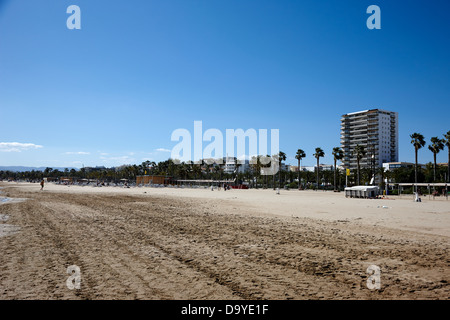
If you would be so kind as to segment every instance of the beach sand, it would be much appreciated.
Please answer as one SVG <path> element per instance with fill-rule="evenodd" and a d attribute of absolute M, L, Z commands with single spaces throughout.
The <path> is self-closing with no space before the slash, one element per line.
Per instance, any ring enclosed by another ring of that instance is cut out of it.
<path fill-rule="evenodd" d="M 282 190 L 278 196 L 273 190 L 236 190 L 222 191 L 206 189 L 90 187 L 47 184 L 42 192 L 38 184 L 3 182 L 0 196 L 23 201 L 7 201 L 0 205 L 0 230 L 7 230 L 0 234 L 0 299 L 282 299 L 450 299 L 450 200 L 422 196 L 422 202 L 416 203 L 411 195 L 378 200 L 345 198 L 343 193 L 316 191 Z M 78 265 L 81 271 L 81 289 L 69 290 L 66 285 L 67 266 Z M 381 289 L 372 290 L 367 287 L 367 268 L 372 265 L 380 266 Z"/>

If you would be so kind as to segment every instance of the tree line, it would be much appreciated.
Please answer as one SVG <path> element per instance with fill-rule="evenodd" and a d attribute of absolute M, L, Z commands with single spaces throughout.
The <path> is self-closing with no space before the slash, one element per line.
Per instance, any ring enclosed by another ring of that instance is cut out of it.
<path fill-rule="evenodd" d="M 7 180 L 40 181 L 43 177 L 58 179 L 68 178 L 118 182 L 124 179 L 135 181 L 137 176 L 148 175 L 159 175 L 170 177 L 172 181 L 205 179 L 212 180 L 234 180 L 236 184 L 245 183 L 254 188 L 280 188 L 285 187 L 303 189 L 314 189 L 318 188 L 340 190 L 345 186 L 346 180 L 348 185 L 354 185 L 369 184 L 374 174 L 379 176 L 379 186 L 384 188 L 385 179 L 395 183 L 428 183 L 449 181 L 450 175 L 450 167 L 445 168 L 436 165 L 436 155 L 446 147 L 449 151 L 449 163 L 450 161 L 450 131 L 445 134 L 443 140 L 436 137 L 431 138 L 429 148 L 434 157 L 434 162 L 426 164 L 424 169 L 418 165 L 418 151 L 426 145 L 425 138 L 420 133 L 414 133 L 410 135 L 415 152 L 415 166 L 411 168 L 397 168 L 393 170 L 387 171 L 382 167 L 374 169 L 360 166 L 360 162 L 367 153 L 364 146 L 358 145 L 354 148 L 353 153 L 357 161 L 357 168 L 351 171 L 350 176 L 346 176 L 346 170 L 337 167 L 337 162 L 342 160 L 345 155 L 343 150 L 339 147 L 332 148 L 332 152 L 334 163 L 333 170 L 321 170 L 319 159 L 325 157 L 325 152 L 320 147 L 316 148 L 313 156 L 316 160 L 315 172 L 297 170 L 296 172 L 289 170 L 284 170 L 281 165 L 286 159 L 286 153 L 280 152 L 274 157 L 279 163 L 279 171 L 271 176 L 261 174 L 261 169 L 271 166 L 262 161 L 262 156 L 253 157 L 249 170 L 241 172 L 237 169 L 242 165 L 235 159 L 236 172 L 230 173 L 223 172 L 225 167 L 205 161 L 198 163 L 178 163 L 170 159 L 161 162 L 145 161 L 138 165 L 127 165 L 111 168 L 94 168 L 66 169 L 62 171 L 48 167 L 43 171 L 32 170 L 24 172 L 0 171 L 0 179 Z M 304 150 L 298 149 L 295 156 L 298 162 L 298 168 L 301 168 L 301 161 L 307 156 Z"/>

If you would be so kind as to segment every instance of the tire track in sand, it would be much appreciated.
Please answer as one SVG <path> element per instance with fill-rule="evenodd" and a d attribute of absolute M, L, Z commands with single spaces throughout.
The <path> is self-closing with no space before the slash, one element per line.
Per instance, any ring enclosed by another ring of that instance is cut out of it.
<path fill-rule="evenodd" d="M 448 298 L 449 291 L 448 278 L 448 246 L 438 237 L 426 236 L 421 243 L 410 239 L 406 233 L 352 224 L 346 225 L 315 220 L 256 217 L 238 213 L 225 214 L 211 210 L 212 202 L 189 199 L 87 194 L 77 195 L 57 193 L 25 193 L 15 190 L 16 194 L 35 199 L 23 204 L 16 204 L 10 207 L 11 222 L 22 227 L 20 234 L 0 240 L 6 246 L 6 254 L 0 258 L 0 282 L 4 291 L 3 297 L 34 297 L 97 299 L 108 298 L 131 299 L 291 299 L 316 298 L 331 299 L 344 298 L 373 299 L 408 298 Z M 365 267 L 374 262 L 380 263 L 388 273 L 382 275 L 383 290 L 371 291 L 365 287 Z M 64 283 L 68 276 L 64 271 L 68 264 L 78 264 L 82 270 L 82 288 L 78 293 L 67 290 Z M 26 283 L 35 287 L 20 286 L 13 288 L 24 275 L 33 277 Z M 36 275 L 44 274 L 43 282 L 36 281 Z"/>

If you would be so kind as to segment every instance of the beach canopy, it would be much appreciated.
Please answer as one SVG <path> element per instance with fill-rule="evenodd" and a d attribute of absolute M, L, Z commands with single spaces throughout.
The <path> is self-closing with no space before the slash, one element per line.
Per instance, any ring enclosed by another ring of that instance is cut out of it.
<path fill-rule="evenodd" d="M 379 188 L 376 186 L 356 186 L 352 187 L 346 187 L 345 190 L 345 195 L 346 197 L 357 198 L 373 198 L 379 195 Z"/>
<path fill-rule="evenodd" d="M 355 186 L 353 187 L 346 187 L 345 190 L 351 190 L 360 191 L 365 191 L 376 190 L 380 189 L 376 186 Z"/>

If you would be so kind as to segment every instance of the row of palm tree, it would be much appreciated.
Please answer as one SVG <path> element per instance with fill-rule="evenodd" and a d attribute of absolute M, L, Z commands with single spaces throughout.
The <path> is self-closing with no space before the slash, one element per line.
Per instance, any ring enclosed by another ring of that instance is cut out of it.
<path fill-rule="evenodd" d="M 189 176 L 196 179 L 202 175 L 202 165 L 206 167 L 206 172 L 214 172 L 216 176 L 222 177 L 222 170 L 219 166 L 215 166 L 206 163 L 200 164 L 189 164 L 181 163 L 181 166 L 176 164 L 171 159 L 157 164 L 153 162 L 146 162 L 139 166 L 141 172 L 145 168 L 151 168 L 149 173 L 156 174 L 168 174 L 171 176 L 177 176 L 183 178 Z M 450 131 L 444 134 L 444 140 L 437 137 L 431 137 L 431 144 L 428 149 L 433 152 L 434 158 L 434 166 L 433 170 L 434 180 L 436 180 L 436 156 L 446 145 L 449 150 L 449 163 L 450 165 Z M 363 145 L 356 145 L 352 153 L 355 157 L 357 162 L 356 176 L 357 175 L 356 183 L 360 186 L 361 178 L 361 169 L 360 162 L 366 156 L 367 152 Z M 415 181 L 417 184 L 417 174 L 418 150 L 426 144 L 423 135 L 415 133 L 410 136 L 415 149 Z M 337 161 L 344 159 L 344 151 L 339 147 L 335 147 L 332 151 L 334 162 L 334 185 L 335 191 L 337 184 L 336 178 L 337 172 Z M 324 157 L 325 153 L 322 148 L 318 147 L 313 155 L 316 159 L 317 163 L 316 178 L 316 186 L 319 187 L 320 165 L 320 158 Z M 279 167 L 278 174 L 278 184 L 281 189 L 282 186 L 282 177 L 281 179 L 282 170 L 281 163 L 287 159 L 286 153 L 281 151 L 274 157 L 278 162 Z M 301 189 L 301 160 L 305 158 L 306 154 L 304 150 L 298 149 L 295 156 L 298 162 L 298 188 Z M 263 165 L 259 158 L 263 156 L 258 156 L 252 168 L 254 173 L 259 178 L 261 168 L 269 165 Z M 275 173 L 272 178 L 273 180 L 273 187 L 275 190 Z M 450 178 L 450 167 L 449 165 L 447 177 Z M 236 161 L 236 169 L 241 165 Z"/>
<path fill-rule="evenodd" d="M 0 178 L 7 178 L 11 177 L 34 180 L 44 177 L 72 177 L 96 179 L 118 180 L 123 178 L 134 179 L 139 175 L 163 175 L 177 179 L 192 179 L 207 178 L 211 179 L 238 178 L 238 170 L 232 175 L 228 175 L 223 172 L 223 167 L 204 162 L 200 163 L 177 163 L 171 159 L 159 162 L 146 161 L 139 165 L 131 165 L 99 170 L 89 171 L 85 168 L 60 171 L 47 168 L 44 172 L 34 171 L 24 173 L 0 172 Z M 436 155 L 447 146 L 449 153 L 449 165 L 447 169 L 447 179 L 450 180 L 450 130 L 442 138 L 432 137 L 428 148 L 434 155 L 433 180 L 436 181 L 437 172 Z M 355 182 L 359 185 L 361 181 L 361 172 L 365 181 L 371 170 L 361 170 L 360 162 L 367 153 L 365 147 L 357 144 L 352 153 L 356 157 L 357 165 Z M 415 150 L 415 157 L 414 178 L 416 185 L 418 181 L 418 151 L 426 145 L 425 138 L 420 133 L 412 133 L 410 137 Z M 240 178 L 248 180 L 261 179 L 261 168 L 271 166 L 262 162 L 259 155 L 256 163 L 251 165 L 251 171 L 240 175 Z M 343 159 L 345 155 L 343 150 L 338 146 L 332 149 L 334 161 L 333 183 L 335 191 L 338 185 L 337 176 L 341 179 L 342 174 L 337 168 L 337 162 Z M 320 184 L 320 159 L 325 156 L 324 150 L 317 147 L 313 155 L 317 162 L 315 177 L 316 189 Z M 283 180 L 282 176 L 288 176 L 283 171 L 281 165 L 286 159 L 286 153 L 280 151 L 275 158 L 279 165 L 278 176 L 278 187 L 282 187 Z M 295 156 L 298 162 L 298 189 L 302 188 L 302 180 L 301 161 L 307 156 L 304 150 L 298 149 Z M 273 187 L 275 190 L 275 174 L 273 174 Z M 385 171 L 378 171 L 378 174 L 385 175 Z M 268 177 L 263 176 L 266 186 Z M 237 161 L 236 168 L 241 165 Z M 288 179 L 292 182 L 290 173 Z M 307 173 L 308 181 L 311 177 Z M 330 177 L 327 172 L 326 178 Z M 441 169 L 439 174 L 443 175 Z"/>
<path fill-rule="evenodd" d="M 135 181 L 137 175 L 164 175 L 174 183 L 178 180 L 204 179 L 209 180 L 236 180 L 237 185 L 247 181 L 253 187 L 263 186 L 272 188 L 272 177 L 260 174 L 260 169 L 269 165 L 260 163 L 259 168 L 231 174 L 226 173 L 218 166 L 210 166 L 211 170 L 205 170 L 205 165 L 198 171 L 199 164 L 185 164 L 173 165 L 173 168 L 165 167 L 161 163 L 150 170 L 144 165 L 132 165 L 115 168 L 100 168 L 93 170 L 88 168 L 61 170 L 49 168 L 45 172 L 35 170 L 24 172 L 0 171 L 0 180 L 7 179 L 26 181 L 39 181 L 44 177 L 51 177 L 55 179 L 71 178 L 75 181 L 82 179 L 98 180 L 104 182 L 119 182 L 123 179 L 130 181 Z M 410 168 L 398 168 L 388 171 L 383 171 L 383 167 L 377 169 L 376 173 L 381 176 L 380 185 L 384 189 L 383 183 L 384 179 L 398 183 L 405 183 L 414 181 L 414 165 Z M 325 185 L 327 189 L 341 189 L 346 179 L 346 170 L 336 168 L 336 170 L 320 170 L 319 177 L 320 186 Z M 298 172 L 281 170 L 281 185 L 298 189 Z M 317 178 L 317 172 L 301 171 L 300 183 L 302 188 L 316 188 Z M 423 168 L 419 166 L 418 171 L 418 182 L 433 183 L 433 165 L 431 161 Z M 360 174 L 361 183 L 369 182 L 373 174 L 373 169 L 361 165 Z M 438 165 L 436 169 L 436 179 L 443 181 L 448 169 Z M 356 167 L 348 178 L 348 185 L 356 185 L 357 172 Z M 279 181 L 275 181 L 275 188 L 279 186 Z M 279 173 L 275 175 L 279 180 Z"/>
<path fill-rule="evenodd" d="M 324 150 L 319 147 L 317 147 L 314 154 L 313 155 L 316 159 L 317 163 L 316 182 L 317 188 L 319 185 L 319 176 L 320 168 L 319 161 L 320 163 L 320 158 L 325 156 Z M 300 149 L 298 149 L 296 153 L 295 157 L 298 161 L 298 180 L 299 182 L 298 189 L 301 190 L 301 160 L 306 157 L 306 154 L 304 150 Z M 334 186 L 336 186 L 336 161 L 342 159 L 344 155 L 342 149 L 337 147 L 335 148 L 334 148 L 332 153 L 334 157 Z"/>
<path fill-rule="evenodd" d="M 450 131 L 446 132 L 448 133 L 443 134 L 444 138 L 442 139 L 436 136 L 431 138 L 430 141 L 431 142 L 428 148 L 433 154 L 434 161 L 433 164 L 433 173 L 434 181 L 436 181 L 436 169 L 437 165 L 436 160 L 437 154 L 447 146 L 448 150 L 448 159 L 447 178 L 450 182 Z M 411 140 L 411 144 L 413 145 L 415 152 L 415 190 L 417 193 L 418 173 L 418 151 L 426 145 L 425 139 L 423 135 L 416 132 L 410 135 Z"/>
<path fill-rule="evenodd" d="M 336 190 L 337 182 L 336 183 L 337 165 L 337 161 L 344 159 L 344 151 L 339 147 L 334 147 L 332 151 L 334 162 L 334 190 Z M 363 146 L 357 145 L 353 153 L 356 154 L 357 160 L 357 167 L 358 185 L 360 182 L 360 161 L 366 152 Z M 316 167 L 317 168 L 316 173 L 316 185 L 319 186 L 320 161 L 320 157 L 321 158 L 325 156 L 324 150 L 318 147 L 313 155 L 316 159 L 317 164 Z M 300 171 L 301 165 L 301 160 L 306 157 L 304 150 L 298 149 L 295 157 L 298 161 L 298 180 L 300 181 L 301 177 L 300 175 L 301 169 Z M 300 183 L 298 188 L 301 189 Z"/>
<path fill-rule="evenodd" d="M 448 164 L 447 169 L 448 171 L 447 178 L 450 182 L 450 130 L 444 135 L 444 139 L 440 139 L 437 137 L 433 137 L 430 139 L 431 143 L 428 148 L 433 154 L 434 160 L 433 173 L 434 181 L 436 181 L 436 169 L 437 165 L 436 160 L 437 154 L 447 146 L 448 150 Z M 414 133 L 410 135 L 411 141 L 415 149 L 415 185 L 417 182 L 418 150 L 426 145 L 425 138 L 420 133 Z M 357 163 L 357 184 L 360 185 L 360 163 L 364 156 L 368 153 L 363 145 L 356 145 L 353 151 L 353 155 L 355 156 Z M 334 160 L 334 185 L 336 191 L 336 183 L 337 161 L 344 159 L 344 151 L 339 147 L 335 147 L 332 152 Z M 313 155 L 316 159 L 317 163 L 316 180 L 317 187 L 319 184 L 319 173 L 320 167 L 319 162 L 320 158 L 325 156 L 324 151 L 320 148 L 316 148 Z M 301 181 L 301 160 L 307 156 L 303 149 L 298 149 L 295 157 L 298 161 L 298 181 Z M 286 157 L 284 153 L 279 153 L 284 155 L 284 160 Z M 299 190 L 301 186 L 299 182 Z"/>

